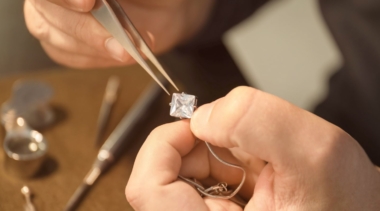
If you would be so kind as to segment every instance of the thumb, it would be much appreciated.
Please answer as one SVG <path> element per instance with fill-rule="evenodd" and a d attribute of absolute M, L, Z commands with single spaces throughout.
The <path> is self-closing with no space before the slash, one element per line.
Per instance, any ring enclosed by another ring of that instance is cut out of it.
<path fill-rule="evenodd" d="M 271 163 L 275 171 L 282 170 L 279 168 L 293 166 L 295 163 L 304 162 L 306 158 L 311 158 L 317 153 L 322 153 L 330 148 L 337 136 L 346 135 L 342 130 L 316 116 L 274 96 L 249 87 L 238 87 L 230 92 L 227 96 L 221 98 L 214 102 L 199 107 L 195 112 L 191 120 L 191 129 L 195 136 L 216 146 L 228 148 L 238 147 L 251 154 Z"/>

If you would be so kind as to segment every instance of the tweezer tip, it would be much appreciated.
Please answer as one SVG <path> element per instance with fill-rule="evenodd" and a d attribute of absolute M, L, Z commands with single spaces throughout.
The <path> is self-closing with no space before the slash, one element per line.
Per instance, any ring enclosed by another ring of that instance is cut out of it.
<path fill-rule="evenodd" d="M 152 75 L 153 78 L 158 85 L 170 96 L 170 93 L 169 92 L 164 85 L 160 82 L 156 76 Z"/>
<path fill-rule="evenodd" d="M 173 85 L 177 92 L 178 91 L 179 93 L 179 90 L 177 86 L 173 84 Z"/>

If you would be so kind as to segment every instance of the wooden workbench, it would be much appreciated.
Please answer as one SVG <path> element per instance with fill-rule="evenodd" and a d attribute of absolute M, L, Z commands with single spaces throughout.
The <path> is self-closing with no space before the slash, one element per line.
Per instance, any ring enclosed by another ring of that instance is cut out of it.
<path fill-rule="evenodd" d="M 76 70 L 46 71 L 0 79 L 0 103 L 4 102 L 10 97 L 12 85 L 17 79 L 31 79 L 43 81 L 51 85 L 55 92 L 52 102 L 57 118 L 56 122 L 51 126 L 41 131 L 48 141 L 49 146 L 47 162 L 43 166 L 42 172 L 35 178 L 27 180 L 11 177 L 5 173 L 3 166 L 4 154 L 1 143 L 0 152 L 0 211 L 7 211 L 23 210 L 25 201 L 19 190 L 24 184 L 29 186 L 34 194 L 33 201 L 38 211 L 45 211 L 63 210 L 67 202 L 90 168 L 97 154 L 98 148 L 94 146 L 95 140 L 97 120 L 107 80 L 112 75 L 118 75 L 121 80 L 121 85 L 118 99 L 112 111 L 104 139 L 108 136 L 151 80 L 149 76 L 140 67 L 132 66 L 132 67 L 109 70 L 102 70 L 80 71 Z M 132 210 L 125 198 L 124 190 L 133 166 L 135 156 L 146 137 L 153 128 L 161 124 L 173 120 L 168 116 L 169 109 L 168 105 L 170 98 L 163 93 L 155 104 L 154 113 L 147 114 L 148 118 L 128 137 L 133 143 L 126 147 L 122 156 L 97 182 L 88 193 L 77 210 L 84 210 L 88 211 L 105 210 L 109 211 Z M 1 128 L 0 140 L 2 143 L 5 132 Z"/>

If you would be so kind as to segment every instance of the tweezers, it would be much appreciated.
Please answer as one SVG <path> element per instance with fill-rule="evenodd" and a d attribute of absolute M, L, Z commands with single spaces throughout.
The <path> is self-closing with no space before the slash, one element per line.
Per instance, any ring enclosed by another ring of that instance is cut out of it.
<path fill-rule="evenodd" d="M 140 53 L 140 51 L 144 54 L 159 71 L 172 85 L 178 91 L 177 87 L 168 75 L 150 49 L 122 8 L 119 3 L 115 0 L 96 0 L 95 5 L 91 12 L 92 14 L 103 26 L 124 48 L 132 57 L 159 85 L 168 95 L 170 95 L 168 91 L 162 83 L 161 83 L 143 57 Z"/>

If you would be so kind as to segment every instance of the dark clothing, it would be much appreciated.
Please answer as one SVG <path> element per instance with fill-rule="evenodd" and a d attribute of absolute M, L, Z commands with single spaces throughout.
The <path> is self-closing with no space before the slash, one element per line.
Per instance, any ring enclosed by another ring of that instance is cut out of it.
<path fill-rule="evenodd" d="M 340 49 L 344 59 L 344 66 L 330 78 L 329 96 L 314 110 L 316 114 L 339 126 L 350 134 L 360 143 L 367 153 L 370 158 L 375 164 L 380 165 L 380 1 L 376 0 L 322 0 L 320 3 L 322 13 Z"/>
<path fill-rule="evenodd" d="M 326 99 L 319 105 L 315 108 L 315 113 L 330 122 L 339 126 L 350 134 L 360 143 L 374 163 L 380 166 L 380 0 L 321 0 L 320 5 L 321 11 L 330 30 L 337 43 L 344 58 L 344 66 L 332 76 L 329 85 L 329 93 Z M 231 27 L 247 17 L 266 2 L 263 0 L 240 0 L 236 1 L 226 0 L 218 0 L 215 8 L 204 30 L 183 48 L 189 50 L 197 49 L 200 46 L 211 46 L 220 40 L 221 35 Z"/>

